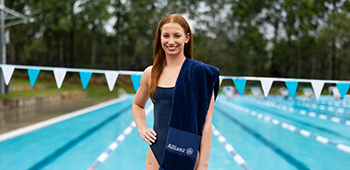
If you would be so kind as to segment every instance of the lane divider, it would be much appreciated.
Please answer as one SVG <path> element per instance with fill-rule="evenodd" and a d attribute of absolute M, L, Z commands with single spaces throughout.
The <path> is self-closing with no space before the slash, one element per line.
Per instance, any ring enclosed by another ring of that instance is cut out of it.
<path fill-rule="evenodd" d="M 323 110 L 327 110 L 331 112 L 335 112 L 333 111 L 340 113 L 345 113 L 350 114 L 350 110 L 349 109 L 339 108 L 335 108 L 340 106 L 328 106 L 321 104 L 313 103 L 309 103 L 297 102 L 296 105 L 298 106 L 302 106 L 310 108 Z"/>
<path fill-rule="evenodd" d="M 328 116 L 324 114 L 320 114 L 310 111 L 308 111 L 300 109 L 294 109 L 293 107 L 285 106 L 287 105 L 278 104 L 271 102 L 263 102 L 256 100 L 252 100 L 253 102 L 270 107 L 273 107 L 279 109 L 285 110 L 291 112 L 298 113 L 302 115 L 305 115 L 310 117 L 317 118 L 325 120 L 329 120 L 333 122 L 338 123 L 344 124 L 350 126 L 350 120 L 340 119 L 342 118 Z"/>
<path fill-rule="evenodd" d="M 131 97 L 131 96 L 126 95 L 119 98 L 115 99 L 102 103 L 89 107 L 76 111 L 69 113 L 50 119 L 37 123 L 18 129 L 0 135 L 0 142 L 11 139 L 24 134 L 43 128 L 60 122 L 79 116 L 108 106 L 111 105 L 121 102 Z"/>
<path fill-rule="evenodd" d="M 133 120 L 133 122 L 131 122 L 129 126 L 116 138 L 114 142 L 112 142 L 109 146 L 95 161 L 87 170 L 96 170 L 99 166 L 101 164 L 106 160 L 109 156 L 119 145 L 133 130 L 136 126 L 136 124 Z M 153 109 L 153 104 L 150 105 L 150 106 L 146 108 L 146 115 L 148 115 Z"/>
<path fill-rule="evenodd" d="M 331 141 L 327 138 L 314 134 L 308 131 L 289 124 L 284 122 L 282 122 L 276 119 L 274 119 L 269 116 L 265 116 L 262 114 L 244 107 L 225 101 L 221 100 L 223 99 L 218 99 L 217 101 L 223 104 L 235 109 L 251 115 L 258 118 L 258 119 L 262 119 L 268 122 L 271 122 L 276 125 L 289 130 L 300 134 L 306 137 L 308 137 L 314 139 L 319 142 L 333 146 L 342 151 L 344 151 L 350 153 L 350 147 L 346 145 L 338 143 Z"/>
<path fill-rule="evenodd" d="M 232 145 L 227 142 L 227 141 L 215 127 L 216 126 L 212 125 L 212 130 L 215 137 L 217 137 L 217 138 L 221 144 L 223 144 L 225 148 L 233 157 L 233 158 L 237 164 L 241 166 L 244 170 L 251 170 L 251 168 L 247 165 L 245 161 L 235 150 L 232 146 Z"/>
<path fill-rule="evenodd" d="M 310 102 L 307 97 L 303 97 L 306 99 L 302 100 L 304 99 L 295 99 L 292 101 L 298 101 L 296 102 L 301 103 L 309 105 L 311 104 L 312 105 L 324 105 L 326 107 L 328 106 L 333 107 L 331 106 L 337 107 L 341 107 L 350 108 L 350 103 L 347 102 L 347 99 L 343 99 L 342 101 L 328 101 L 324 99 L 322 100 L 317 100 Z M 349 111 L 348 109 L 347 111 Z"/>
<path fill-rule="evenodd" d="M 345 113 L 350 114 L 350 105 L 346 103 L 346 100 L 341 101 L 343 102 L 338 101 L 334 102 L 332 101 L 328 101 L 328 102 L 324 100 L 320 101 L 319 100 L 310 102 L 311 101 L 307 101 L 298 99 L 293 99 L 295 100 L 291 100 L 285 101 L 292 104 L 295 104 L 296 102 L 296 105 L 301 106 L 311 107 L 316 109 L 318 108 L 322 110 L 335 111 L 341 113 Z M 278 101 L 275 99 L 270 99 L 270 101 L 274 102 Z"/>
<path fill-rule="evenodd" d="M 350 102 L 349 98 L 344 99 L 341 101 L 330 101 L 330 99 L 324 99 L 314 100 L 311 102 L 308 97 L 298 96 L 301 98 L 296 98 L 292 101 L 297 101 L 302 103 L 311 104 L 322 105 L 322 104 L 326 106 L 326 105 L 330 106 L 341 107 L 350 108 Z M 332 96 L 331 100 L 334 99 Z"/>
<path fill-rule="evenodd" d="M 328 102 L 325 100 L 320 101 L 316 102 L 319 103 L 326 105 L 326 104 L 332 106 L 332 105 L 336 106 L 340 106 L 350 108 L 350 104 L 344 100 L 342 102 L 338 101 L 334 102 L 332 101 L 328 101 Z"/>

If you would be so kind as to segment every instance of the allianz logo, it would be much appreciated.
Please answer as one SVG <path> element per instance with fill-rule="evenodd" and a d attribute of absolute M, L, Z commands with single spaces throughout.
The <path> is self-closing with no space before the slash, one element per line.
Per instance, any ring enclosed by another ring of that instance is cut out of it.
<path fill-rule="evenodd" d="M 173 144 L 171 144 L 169 143 L 167 147 L 169 149 L 180 152 L 185 153 L 188 155 L 192 155 L 193 153 L 193 149 L 191 148 L 186 148 L 188 149 L 182 148 L 181 148 Z"/>

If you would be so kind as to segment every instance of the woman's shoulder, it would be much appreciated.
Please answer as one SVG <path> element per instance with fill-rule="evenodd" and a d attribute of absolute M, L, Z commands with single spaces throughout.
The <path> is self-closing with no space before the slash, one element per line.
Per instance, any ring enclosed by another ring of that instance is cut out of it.
<path fill-rule="evenodd" d="M 152 69 L 153 65 L 148 66 L 144 71 L 144 74 L 151 74 Z"/>
<path fill-rule="evenodd" d="M 142 76 L 147 79 L 150 79 L 151 75 L 151 73 L 153 65 L 149 66 L 143 71 L 143 72 Z"/>
<path fill-rule="evenodd" d="M 147 86 L 148 86 L 151 78 L 152 65 L 150 66 L 149 66 L 144 70 L 142 74 L 141 81 L 142 83 L 140 84 L 143 84 Z"/>

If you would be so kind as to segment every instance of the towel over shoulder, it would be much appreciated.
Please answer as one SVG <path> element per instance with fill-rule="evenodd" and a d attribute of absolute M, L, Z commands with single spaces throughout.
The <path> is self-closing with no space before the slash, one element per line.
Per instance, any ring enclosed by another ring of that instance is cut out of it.
<path fill-rule="evenodd" d="M 213 92 L 216 100 L 219 88 L 219 69 L 201 62 L 186 58 L 182 66 L 175 85 L 170 116 L 168 134 L 162 161 L 159 170 L 193 170 L 196 162 L 197 153 L 201 142 L 202 132 L 206 117 L 209 107 Z"/>

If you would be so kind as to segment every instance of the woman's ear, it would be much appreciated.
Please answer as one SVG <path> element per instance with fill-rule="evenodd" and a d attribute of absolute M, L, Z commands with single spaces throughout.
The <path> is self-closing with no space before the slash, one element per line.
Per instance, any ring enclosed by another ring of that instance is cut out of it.
<path fill-rule="evenodd" d="M 188 33 L 187 32 L 186 37 L 185 43 L 188 43 L 190 40 L 190 33 Z"/>

